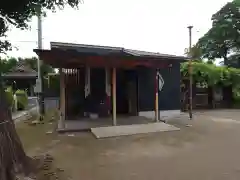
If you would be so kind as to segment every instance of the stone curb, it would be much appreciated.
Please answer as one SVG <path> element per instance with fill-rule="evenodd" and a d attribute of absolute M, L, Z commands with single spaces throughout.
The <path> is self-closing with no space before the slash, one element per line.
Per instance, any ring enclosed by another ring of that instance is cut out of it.
<path fill-rule="evenodd" d="M 26 111 L 24 111 L 12 117 L 14 122 L 16 123 L 22 121 L 26 120 L 30 118 L 30 114 L 29 116 L 30 113 L 35 113 L 37 111 L 37 107 L 33 107 L 35 108 L 32 108 Z"/>

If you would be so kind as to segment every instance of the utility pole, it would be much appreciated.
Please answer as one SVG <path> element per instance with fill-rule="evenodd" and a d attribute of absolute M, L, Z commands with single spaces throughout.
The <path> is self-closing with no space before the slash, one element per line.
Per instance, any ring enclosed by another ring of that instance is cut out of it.
<path fill-rule="evenodd" d="M 39 117 L 41 121 L 43 119 L 44 111 L 44 99 L 43 95 L 42 80 L 42 75 L 41 71 L 42 63 L 39 56 L 38 61 L 38 76 L 36 86 L 38 86 L 38 103 Z M 38 21 L 38 49 L 42 49 L 43 48 L 42 45 L 42 20 L 41 11 L 41 7 L 39 8 Z"/>
<path fill-rule="evenodd" d="M 2 61 L 0 56 L 0 105 L 1 105 L 2 100 L 3 96 L 2 98 L 2 92 L 1 91 L 3 91 L 3 86 L 2 73 Z"/>
<path fill-rule="evenodd" d="M 192 99 L 193 95 L 192 97 L 193 84 L 192 69 L 192 59 L 191 55 L 192 41 L 192 30 L 193 26 L 189 26 L 187 27 L 189 30 L 189 59 L 190 57 L 189 62 L 189 117 L 191 121 L 193 117 L 192 109 L 193 107 L 192 101 L 193 97 Z"/>

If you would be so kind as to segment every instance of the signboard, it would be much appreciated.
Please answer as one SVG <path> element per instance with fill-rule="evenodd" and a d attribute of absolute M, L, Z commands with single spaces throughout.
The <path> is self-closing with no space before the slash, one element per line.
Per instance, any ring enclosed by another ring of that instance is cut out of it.
<path fill-rule="evenodd" d="M 159 72 L 157 73 L 158 79 L 158 85 L 159 91 L 161 91 L 164 85 L 164 80 L 161 74 Z"/>

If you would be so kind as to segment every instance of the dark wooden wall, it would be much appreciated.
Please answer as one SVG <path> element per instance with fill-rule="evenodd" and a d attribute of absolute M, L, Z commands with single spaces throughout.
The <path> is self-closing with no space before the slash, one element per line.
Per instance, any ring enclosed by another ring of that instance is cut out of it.
<path fill-rule="evenodd" d="M 160 73 L 162 76 L 165 82 L 161 92 L 159 92 L 159 109 L 162 110 L 176 110 L 180 109 L 180 63 L 174 63 L 171 67 L 160 69 Z M 138 69 L 138 83 L 139 111 L 153 111 L 155 107 L 155 79 L 156 71 L 155 69 L 143 68 L 143 67 Z"/>
<path fill-rule="evenodd" d="M 85 111 L 87 107 L 87 112 L 97 112 L 99 107 L 100 101 L 104 100 L 106 95 L 105 92 L 105 68 L 91 68 L 91 93 L 87 99 L 85 99 L 84 94 L 85 73 L 85 69 L 83 68 L 81 69 L 76 69 L 77 73 L 72 74 L 70 73 L 65 74 L 66 90 L 66 111 L 67 115 L 83 115 L 84 109 Z M 117 75 L 117 112 L 122 113 L 127 111 L 127 100 L 125 95 L 126 93 L 126 85 L 122 83 L 121 79 L 126 76 L 132 80 L 136 79 L 137 90 L 136 91 L 136 96 L 138 97 L 137 104 L 138 102 L 137 109 L 139 111 L 154 111 L 155 107 L 155 80 L 156 70 L 154 69 L 143 67 L 139 67 L 132 71 L 124 71 L 118 68 Z M 164 69 L 160 69 L 160 72 L 165 82 L 161 92 L 159 92 L 159 110 L 180 110 L 180 63 L 176 63 L 169 67 Z"/>

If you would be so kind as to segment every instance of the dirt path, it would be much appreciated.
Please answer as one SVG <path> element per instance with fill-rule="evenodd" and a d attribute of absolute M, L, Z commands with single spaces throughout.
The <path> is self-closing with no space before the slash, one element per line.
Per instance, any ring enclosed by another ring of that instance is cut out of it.
<path fill-rule="evenodd" d="M 231 121 L 212 121 L 211 117 L 220 118 L 219 113 L 198 113 L 195 117 L 192 127 L 185 127 L 180 125 L 181 131 L 170 132 L 166 133 L 156 133 L 145 135 L 97 140 L 89 133 L 84 133 L 78 134 L 73 137 L 65 136 L 61 136 L 57 138 L 60 142 L 56 146 L 51 148 L 50 152 L 55 158 L 57 166 L 62 168 L 75 180 L 83 179 L 86 180 L 136 180 L 201 180 L 231 180 L 240 179 L 240 158 L 239 154 L 240 150 L 240 123 L 235 123 Z M 235 111 L 227 114 L 229 118 L 236 120 L 240 116 L 240 112 Z"/>

